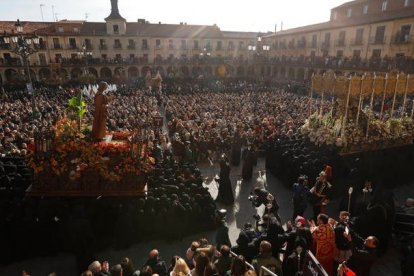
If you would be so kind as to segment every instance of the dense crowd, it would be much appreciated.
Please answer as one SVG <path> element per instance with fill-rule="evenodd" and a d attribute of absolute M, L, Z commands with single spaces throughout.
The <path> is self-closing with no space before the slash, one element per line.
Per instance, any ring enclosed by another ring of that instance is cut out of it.
<path fill-rule="evenodd" d="M 394 206 L 391 194 L 371 191 L 360 207 L 355 201 L 338 216 L 329 218 L 324 209 L 332 195 L 332 175 L 329 163 L 337 170 L 337 155 L 332 147 L 320 148 L 301 135 L 299 130 L 308 114 L 309 98 L 289 92 L 285 89 L 239 82 L 224 86 L 220 83 L 213 84 L 218 90 L 214 92 L 201 85 L 186 86 L 166 95 L 126 88 L 119 90 L 109 106 L 108 131 L 128 131 L 139 125 L 152 123 L 153 117 L 166 113 L 168 133 L 154 133 L 151 151 L 157 163 L 148 183 L 149 189 L 147 199 L 116 200 L 104 198 L 91 201 L 67 200 L 22 200 L 22 190 L 10 197 L 1 198 L 2 242 L 12 249 L 0 258 L 4 262 L 60 251 L 56 246 L 62 243 L 64 250 L 75 253 L 79 270 L 89 269 L 81 275 L 250 275 L 261 274 L 262 265 L 279 275 L 294 275 L 304 269 L 305 253 L 311 249 L 330 276 L 338 269 L 342 272 L 353 270 L 358 275 L 368 275 L 379 253 L 383 253 L 390 237 Z M 216 212 L 216 205 L 207 189 L 203 187 L 202 175 L 197 167 L 197 161 L 208 159 L 220 162 L 219 189 L 218 201 L 230 206 L 234 199 L 229 176 L 229 164 L 243 159 L 242 177 L 246 180 L 252 179 L 252 171 L 257 162 L 257 150 L 265 152 L 266 166 L 277 175 L 287 176 L 284 180 L 291 184 L 299 174 L 307 174 L 311 180 L 317 177 L 314 187 L 308 187 L 306 177 L 300 177 L 293 187 L 294 214 L 284 229 L 278 211 L 277 199 L 264 189 L 255 189 L 252 199 L 254 207 L 265 206 L 265 213 L 258 218 L 256 225 L 246 224 L 234 245 L 230 243 L 225 218 Z M 0 175 L 5 179 L 27 181 L 28 172 L 19 156 L 24 156 L 32 143 L 33 134 L 37 129 L 51 127 L 57 119 L 65 115 L 68 99 L 79 92 L 75 89 L 58 90 L 43 89 L 36 91 L 36 109 L 33 113 L 30 98 L 19 92 L 2 95 L 1 110 L 1 153 L 8 156 L 0 162 Z M 217 239 L 213 244 L 204 239 L 194 241 L 186 252 L 173 257 L 167 265 L 155 249 L 150 252 L 148 261 L 142 266 L 134 267 L 132 260 L 125 258 L 111 268 L 107 262 L 92 262 L 95 251 L 110 246 L 123 248 L 143 237 L 151 238 L 157 235 L 172 240 L 187 234 L 217 226 Z M 307 205 L 311 205 L 314 213 L 313 220 L 306 220 L 303 215 Z M 87 121 L 93 113 L 92 98 L 86 98 L 89 111 Z M 311 107 L 314 111 L 321 106 L 319 101 L 311 101 Z M 340 176 L 356 177 L 357 173 L 344 174 Z M 327 102 L 322 108 L 330 110 Z M 28 232 L 34 236 L 28 236 L 23 233 Z M 226 92 L 217 92 L 223 88 Z"/>

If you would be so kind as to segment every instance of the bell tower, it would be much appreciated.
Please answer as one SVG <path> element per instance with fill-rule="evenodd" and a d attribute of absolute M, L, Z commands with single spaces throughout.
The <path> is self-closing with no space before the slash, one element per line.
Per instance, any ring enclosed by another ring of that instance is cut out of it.
<path fill-rule="evenodd" d="M 107 33 L 109 35 L 124 35 L 126 32 L 126 20 L 120 15 L 118 7 L 118 0 L 111 0 L 111 11 L 110 15 L 106 18 L 105 17 Z"/>

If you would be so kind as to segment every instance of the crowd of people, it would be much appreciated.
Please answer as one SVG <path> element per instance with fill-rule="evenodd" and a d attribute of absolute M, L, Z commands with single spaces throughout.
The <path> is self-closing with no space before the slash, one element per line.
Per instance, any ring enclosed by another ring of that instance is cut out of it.
<path fill-rule="evenodd" d="M 266 267 L 278 275 L 295 275 L 304 269 L 305 253 L 311 249 L 329 275 L 352 270 L 358 275 L 369 275 L 370 268 L 380 252 L 386 248 L 391 232 L 393 208 L 392 197 L 385 193 L 378 193 L 369 200 L 364 198 L 365 205 L 357 208 L 354 201 L 348 209 L 343 205 L 337 219 L 326 216 L 324 207 L 331 197 L 332 166 L 336 175 L 345 176 L 362 178 L 359 173 L 341 171 L 335 149 L 329 146 L 321 148 L 311 143 L 299 130 L 308 115 L 309 98 L 290 92 L 283 88 L 239 82 L 220 87 L 221 83 L 215 83 L 217 92 L 198 84 L 182 88 L 167 88 L 168 94 L 124 88 L 112 94 L 114 98 L 109 106 L 107 126 L 109 131 L 131 131 L 138 125 L 152 124 L 153 117 L 165 113 L 168 133 L 155 132 L 150 144 L 156 165 L 148 180 L 149 191 L 146 198 L 125 200 L 103 198 L 91 201 L 55 199 L 22 200 L 23 196 L 3 197 L 0 218 L 3 222 L 2 244 L 13 249 L 0 258 L 5 263 L 18 259 L 60 251 L 59 244 L 67 251 L 75 253 L 79 271 L 89 268 L 82 275 L 226 275 L 250 275 L 261 274 L 261 266 Z M 293 215 L 284 228 L 278 212 L 277 198 L 264 189 L 254 189 L 252 200 L 255 207 L 265 205 L 265 213 L 257 219 L 256 228 L 247 223 L 241 231 L 236 244 L 231 244 L 224 218 L 216 212 L 217 207 L 207 189 L 203 187 L 203 179 L 196 162 L 207 160 L 220 163 L 218 202 L 228 206 L 234 201 L 229 175 L 231 165 L 237 166 L 242 162 L 242 179 L 250 180 L 260 151 L 266 159 L 266 167 L 288 183 L 292 183 L 300 173 L 310 177 L 301 176 L 293 189 Z M 73 89 L 44 89 L 36 90 L 36 107 L 33 111 L 30 98 L 19 92 L 3 94 L 0 105 L 1 135 L 0 151 L 5 159 L 0 165 L 0 174 L 7 171 L 10 182 L 19 179 L 18 174 L 28 182 L 27 171 L 7 161 L 22 161 L 33 143 L 33 135 L 38 129 L 51 127 L 57 119 L 66 116 L 67 100 L 80 91 Z M 107 262 L 92 262 L 95 251 L 111 245 L 122 249 L 142 238 L 149 239 L 155 236 L 173 240 L 185 235 L 217 226 L 218 236 L 215 244 L 203 239 L 193 242 L 185 254 L 173 257 L 169 266 L 160 258 L 158 250 L 152 250 L 146 263 L 137 271 L 130 259 L 126 258 L 111 268 Z M 89 111 L 86 120 L 90 121 L 93 113 L 92 98 L 85 97 Z M 307 220 L 303 216 L 308 204 L 313 206 L 313 219 Z M 312 110 L 320 109 L 320 101 L 310 101 Z M 307 178 L 317 180 L 313 188 L 307 186 Z M 374 221 L 385 227 L 376 230 Z M 384 216 L 377 210 L 384 210 Z"/>

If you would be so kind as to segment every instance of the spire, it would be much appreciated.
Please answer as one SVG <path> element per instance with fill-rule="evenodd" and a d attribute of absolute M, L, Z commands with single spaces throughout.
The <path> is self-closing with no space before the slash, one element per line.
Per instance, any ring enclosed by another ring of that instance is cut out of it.
<path fill-rule="evenodd" d="M 106 19 L 105 17 L 106 22 L 108 20 L 115 19 L 119 19 L 126 20 L 120 15 L 119 11 L 118 6 L 118 0 L 111 0 L 111 13 Z"/>

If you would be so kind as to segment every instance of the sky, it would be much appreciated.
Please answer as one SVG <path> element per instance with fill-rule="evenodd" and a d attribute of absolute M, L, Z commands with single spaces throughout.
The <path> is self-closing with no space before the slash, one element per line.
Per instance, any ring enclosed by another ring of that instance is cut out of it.
<path fill-rule="evenodd" d="M 178 24 L 182 22 L 193 25 L 211 25 L 216 24 L 223 31 L 248 31 L 261 32 L 274 31 L 277 23 L 277 30 L 280 30 L 282 20 L 284 30 L 291 28 L 328 21 L 330 17 L 330 9 L 350 0 L 223 0 L 131 0 L 119 0 L 119 9 L 122 16 L 129 22 L 136 22 L 138 18 L 143 18 L 152 23 L 159 23 Z M 55 16 L 59 21 L 63 19 L 74 20 L 85 20 L 95 22 L 103 22 L 110 12 L 110 0 L 0 0 L 0 20 L 14 20 L 18 18 L 22 21 L 42 21 L 42 12 L 44 21 L 53 21 Z"/>

